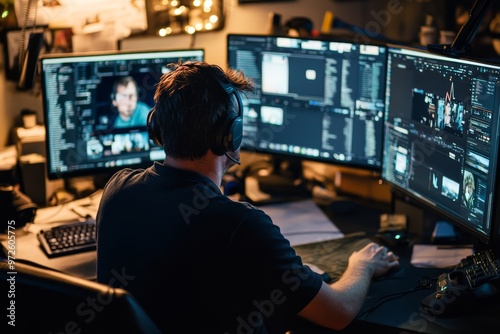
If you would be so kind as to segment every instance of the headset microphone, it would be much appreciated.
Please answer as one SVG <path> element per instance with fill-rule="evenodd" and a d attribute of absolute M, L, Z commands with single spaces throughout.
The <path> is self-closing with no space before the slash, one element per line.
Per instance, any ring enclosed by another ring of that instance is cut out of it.
<path fill-rule="evenodd" d="M 226 157 L 228 158 L 235 163 L 239 165 L 241 164 L 241 162 L 232 157 L 226 152 L 225 153 Z"/>

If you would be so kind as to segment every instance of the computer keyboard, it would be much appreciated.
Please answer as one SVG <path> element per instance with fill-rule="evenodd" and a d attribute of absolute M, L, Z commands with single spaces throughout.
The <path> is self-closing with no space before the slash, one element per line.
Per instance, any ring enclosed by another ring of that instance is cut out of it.
<path fill-rule="evenodd" d="M 459 271 L 463 272 L 463 275 L 466 280 L 464 283 L 468 284 L 471 289 L 475 288 L 488 281 L 500 278 L 500 261 L 491 249 L 483 249 L 461 260 L 459 264 L 455 267 L 454 271 Z"/>
<path fill-rule="evenodd" d="M 70 223 L 53 227 L 49 229 L 38 231 L 37 237 L 46 255 L 50 258 L 73 254 L 94 250 L 96 249 L 96 224 L 94 219 L 88 219 L 85 221 L 79 221 L 74 223 Z"/>

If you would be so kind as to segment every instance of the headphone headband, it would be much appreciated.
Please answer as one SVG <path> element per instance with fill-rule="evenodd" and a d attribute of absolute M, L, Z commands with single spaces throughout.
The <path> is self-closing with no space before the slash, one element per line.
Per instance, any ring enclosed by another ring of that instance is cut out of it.
<path fill-rule="evenodd" d="M 233 152 L 238 150 L 241 146 L 243 131 L 243 122 L 242 118 L 243 112 L 243 105 L 241 97 L 239 93 L 224 74 L 212 73 L 212 77 L 217 81 L 221 88 L 225 91 L 227 95 L 234 95 L 237 103 L 237 113 L 229 112 L 220 123 L 222 127 L 215 129 L 215 134 L 214 139 L 210 146 L 211 150 L 218 155 L 223 155 L 227 152 Z M 162 133 L 160 126 L 157 123 L 155 111 L 155 106 L 149 112 L 147 119 L 147 124 L 149 137 L 156 145 L 163 146 Z"/>

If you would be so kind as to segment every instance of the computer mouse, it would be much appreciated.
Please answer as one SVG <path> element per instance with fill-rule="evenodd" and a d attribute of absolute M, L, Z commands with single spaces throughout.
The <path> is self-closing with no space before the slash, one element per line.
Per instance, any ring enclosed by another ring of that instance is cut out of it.
<path fill-rule="evenodd" d="M 375 236 L 379 241 L 379 242 L 385 246 L 390 247 L 397 247 L 399 246 L 408 244 L 408 236 L 406 231 L 402 230 L 386 230 L 384 231 L 379 231 Z"/>

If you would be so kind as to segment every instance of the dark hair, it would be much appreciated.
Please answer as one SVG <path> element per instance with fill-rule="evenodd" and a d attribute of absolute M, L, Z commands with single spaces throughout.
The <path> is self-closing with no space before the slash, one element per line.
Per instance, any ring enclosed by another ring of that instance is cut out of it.
<path fill-rule="evenodd" d="M 225 76 L 238 92 L 253 91 L 253 82 L 241 72 L 233 69 L 222 70 L 219 66 L 203 62 L 189 61 L 184 63 L 168 64 L 170 71 L 162 75 L 154 96 L 156 124 L 159 124 L 164 150 L 167 155 L 177 159 L 195 160 L 204 156 L 211 147 L 218 132 L 222 130 L 221 120 L 223 120 L 238 107 L 231 95 L 227 94 L 215 77 L 223 78 Z"/>
<path fill-rule="evenodd" d="M 124 76 L 115 80 L 113 84 L 112 90 L 112 94 L 111 96 L 112 100 L 115 100 L 116 98 L 116 94 L 118 86 L 128 86 L 129 83 L 131 83 L 138 89 L 139 89 L 138 85 L 135 79 L 131 76 Z"/>

